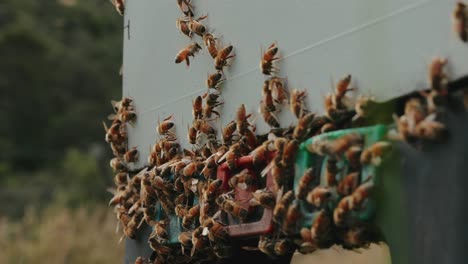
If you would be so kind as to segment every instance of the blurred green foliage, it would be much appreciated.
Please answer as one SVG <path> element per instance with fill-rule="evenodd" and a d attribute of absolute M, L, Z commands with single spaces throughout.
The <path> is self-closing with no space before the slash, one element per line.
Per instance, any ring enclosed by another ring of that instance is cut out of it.
<path fill-rule="evenodd" d="M 111 110 L 110 99 L 121 97 L 121 79 L 118 73 L 121 63 L 123 21 L 108 0 L 55 0 L 47 1 L 25 0 L 1 0 L 0 8 L 0 123 L 0 198 L 6 206 L 0 207 L 0 215 L 20 215 L 25 204 L 44 204 L 56 197 L 70 207 L 86 202 L 103 201 L 108 198 L 105 188 L 111 185 L 112 175 L 107 167 L 111 155 L 104 141 L 104 133 L 101 122 Z"/>

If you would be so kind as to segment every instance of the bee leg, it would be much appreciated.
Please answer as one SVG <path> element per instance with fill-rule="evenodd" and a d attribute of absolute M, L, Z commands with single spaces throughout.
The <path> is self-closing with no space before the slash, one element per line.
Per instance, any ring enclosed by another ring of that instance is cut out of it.
<path fill-rule="evenodd" d="M 185 61 L 186 61 L 186 67 L 188 68 L 190 65 L 190 61 L 188 55 Z"/>
<path fill-rule="evenodd" d="M 213 113 L 217 115 L 217 117 L 215 119 L 219 118 L 220 116 L 219 112 L 215 111 L 217 110 L 212 110 Z"/>

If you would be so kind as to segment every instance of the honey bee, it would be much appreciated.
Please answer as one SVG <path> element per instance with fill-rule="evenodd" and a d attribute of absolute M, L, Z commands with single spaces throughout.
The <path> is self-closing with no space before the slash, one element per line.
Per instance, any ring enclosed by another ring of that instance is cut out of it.
<path fill-rule="evenodd" d="M 276 77 L 271 77 L 269 83 L 269 91 L 270 89 L 272 95 L 275 102 L 281 104 L 285 102 L 287 102 L 288 98 L 286 90 L 284 86 L 284 83 L 282 78 Z"/>
<path fill-rule="evenodd" d="M 219 242 L 213 246 L 213 252 L 216 256 L 218 258 L 223 259 L 231 257 L 233 255 L 233 251 L 232 246 L 224 245 L 226 244 L 220 244 Z"/>
<path fill-rule="evenodd" d="M 158 153 L 151 151 L 149 154 L 148 159 L 148 161 L 147 159 L 149 165 L 152 166 L 158 166 L 158 160 L 160 157 L 158 154 Z"/>
<path fill-rule="evenodd" d="M 431 140 L 435 140 L 439 139 L 444 136 L 447 130 L 446 129 L 445 125 L 439 122 L 432 120 L 426 118 L 426 119 L 417 124 L 415 128 L 414 135 L 422 139 Z"/>
<path fill-rule="evenodd" d="M 230 55 L 233 49 L 233 45 L 229 45 L 219 50 L 217 55 L 214 60 L 215 69 L 222 72 L 224 67 L 227 66 L 228 66 L 227 60 L 231 58 L 235 57 L 235 55 Z"/>
<path fill-rule="evenodd" d="M 186 18 L 178 18 L 176 21 L 176 25 L 177 29 L 185 35 L 190 38 L 192 38 L 192 32 L 190 30 L 188 26 L 189 23 Z"/>
<path fill-rule="evenodd" d="M 170 247 L 164 245 L 154 236 L 150 236 L 148 240 L 151 249 L 153 249 L 158 255 L 158 257 L 165 256 L 167 256 L 171 254 L 172 250 Z"/>
<path fill-rule="evenodd" d="M 194 13 L 193 12 L 193 7 L 191 3 L 191 0 L 177 0 L 177 4 L 179 8 L 184 15 L 189 17 L 193 17 Z"/>
<path fill-rule="evenodd" d="M 158 126 L 157 132 L 161 135 L 169 135 L 171 134 L 170 131 L 174 126 L 174 122 L 172 120 L 173 116 L 171 114 L 170 116 L 164 119 L 162 123 L 161 121 L 160 124 Z"/>
<path fill-rule="evenodd" d="M 281 197 L 278 195 L 281 198 L 277 202 L 274 208 L 273 213 L 273 221 L 274 221 L 279 224 L 282 224 L 285 218 L 287 212 L 290 205 L 294 199 L 294 192 L 291 190 L 287 192 Z"/>
<path fill-rule="evenodd" d="M 265 103 L 266 102 L 261 101 L 260 104 L 260 112 L 265 122 L 271 127 L 277 128 L 281 126 L 280 125 L 278 119 L 273 113 L 268 111 L 267 108 L 268 108 Z"/>
<path fill-rule="evenodd" d="M 261 145 L 256 148 L 251 152 L 253 165 L 256 166 L 266 162 L 267 160 L 267 156 L 270 152 L 270 147 L 271 141 L 267 140 L 269 141 L 266 141 Z"/>
<path fill-rule="evenodd" d="M 199 120 L 194 120 L 193 125 L 193 126 L 196 130 L 201 132 L 207 135 L 214 135 L 216 132 L 214 128 L 205 120 L 203 120 L 197 119 Z"/>
<path fill-rule="evenodd" d="M 456 6 L 452 14 L 452 18 L 453 28 L 455 32 L 463 42 L 467 42 L 468 40 L 468 23 L 467 25 L 468 19 L 466 5 L 462 2 L 457 2 Z"/>
<path fill-rule="evenodd" d="M 217 164 L 213 156 L 204 161 L 204 165 L 205 165 L 201 172 L 207 180 L 216 178 L 217 168 Z"/>
<path fill-rule="evenodd" d="M 134 110 L 120 109 L 118 113 L 116 114 L 110 114 L 108 117 L 109 120 L 113 120 L 117 119 L 122 122 L 125 123 L 129 123 L 132 125 L 133 125 L 137 118 L 137 115 L 135 111 Z"/>
<path fill-rule="evenodd" d="M 286 145 L 288 142 L 286 138 L 282 137 L 277 137 L 274 142 L 274 148 L 278 153 L 282 154 Z M 279 158 L 279 155 L 278 156 Z"/>
<path fill-rule="evenodd" d="M 115 175 L 114 179 L 114 183 L 117 185 L 126 185 L 128 183 L 129 179 L 129 174 L 126 172 L 119 172 Z"/>
<path fill-rule="evenodd" d="M 359 177 L 360 173 L 358 172 L 352 172 L 354 173 L 350 173 L 344 177 L 342 181 L 341 180 L 337 188 L 337 192 L 342 196 L 347 196 L 353 193 L 353 192 L 357 187 L 359 184 Z"/>
<path fill-rule="evenodd" d="M 202 237 L 203 231 L 203 227 L 199 226 L 200 227 L 195 228 L 192 233 L 192 242 L 193 246 L 191 252 L 191 256 L 193 257 L 196 251 L 197 250 L 201 250 L 205 247 L 207 243 L 207 239 L 203 236 Z"/>
<path fill-rule="evenodd" d="M 155 234 L 159 239 L 164 241 L 168 239 L 169 238 L 167 230 L 168 224 L 169 226 L 169 222 L 166 218 L 166 220 L 161 220 L 157 222 L 155 226 L 153 231 Z"/>
<path fill-rule="evenodd" d="M 217 116 L 221 116 L 220 115 L 217 111 L 213 110 L 214 108 L 219 106 L 223 104 L 217 100 L 219 98 L 219 94 L 211 93 L 206 93 L 204 96 L 205 99 L 206 97 L 206 103 L 204 108 L 203 109 L 203 115 L 206 117 L 210 118 L 212 114 L 213 113 L 217 115 Z"/>
<path fill-rule="evenodd" d="M 182 220 L 182 226 L 187 229 L 191 229 L 190 228 L 193 224 L 195 219 L 200 216 L 200 205 L 198 204 L 188 210 L 186 214 L 184 216 Z"/>
<path fill-rule="evenodd" d="M 125 11 L 125 0 L 111 0 L 111 2 L 114 6 L 117 12 L 122 16 L 124 15 Z"/>
<path fill-rule="evenodd" d="M 257 206 L 258 205 L 268 209 L 273 209 L 275 205 L 275 197 L 273 193 L 264 189 L 260 189 L 262 190 L 257 190 L 253 193 L 252 194 L 252 198 L 249 203 L 249 204 L 253 206 Z"/>
<path fill-rule="evenodd" d="M 333 243 L 333 221 L 331 217 L 327 211 L 322 210 L 317 216 L 312 225 L 310 231 L 312 238 L 317 244 L 321 248 L 326 248 L 330 247 Z"/>
<path fill-rule="evenodd" d="M 410 125 L 409 129 L 414 131 L 414 126 L 425 118 L 427 114 L 426 110 L 421 101 L 419 98 L 411 98 L 405 103 L 404 116 L 405 116 L 409 119 Z"/>
<path fill-rule="evenodd" d="M 382 241 L 381 235 L 377 227 L 373 226 L 369 224 L 359 224 L 361 225 L 354 226 L 344 231 L 344 233 L 341 237 L 342 242 L 342 246 L 346 249 L 367 248 L 370 246 L 370 243 L 378 243 Z"/>
<path fill-rule="evenodd" d="M 111 105 L 112 105 L 115 112 L 116 113 L 118 113 L 123 110 L 134 110 L 134 108 L 133 99 L 128 97 L 124 97 L 119 101 L 117 101 L 111 100 Z"/>
<path fill-rule="evenodd" d="M 302 228 L 300 231 L 300 235 L 302 240 L 302 243 L 300 244 L 298 249 L 299 253 L 304 254 L 308 254 L 313 252 L 317 250 L 318 248 L 316 243 L 312 238 L 311 232 L 310 229 L 306 228 Z"/>
<path fill-rule="evenodd" d="M 178 236 L 178 240 L 180 244 L 184 247 L 191 247 L 192 245 L 192 232 L 187 232 L 188 231 L 184 232 L 180 232 Z"/>
<path fill-rule="evenodd" d="M 128 151 L 124 154 L 124 159 L 126 163 L 129 163 L 138 161 L 139 155 L 139 153 L 136 147 L 134 147 Z"/>
<path fill-rule="evenodd" d="M 353 134 L 349 134 L 336 139 L 331 141 L 325 140 L 321 141 L 317 141 L 312 144 L 308 146 L 308 150 L 323 156 L 326 155 L 330 156 L 336 159 L 340 158 L 351 146 L 362 146 L 364 140 L 361 134 L 354 133 Z"/>
<path fill-rule="evenodd" d="M 364 202 L 369 198 L 374 185 L 372 181 L 372 176 L 369 176 L 369 178 L 367 178 L 365 182 L 364 182 L 356 188 L 352 195 L 352 199 L 350 200 L 350 204 L 349 206 L 351 210 L 358 210 L 363 207 Z"/>
<path fill-rule="evenodd" d="M 363 96 L 359 96 L 356 101 L 355 106 L 354 108 L 358 117 L 364 118 L 368 116 L 368 108 L 370 104 L 371 103 L 375 103 L 375 102 L 371 97 Z"/>
<path fill-rule="evenodd" d="M 294 164 L 296 155 L 299 148 L 299 143 L 297 140 L 293 139 L 293 140 L 288 141 L 284 148 L 284 151 L 281 158 L 282 158 L 281 163 L 282 165 L 286 167 L 292 164 Z"/>
<path fill-rule="evenodd" d="M 297 199 L 305 200 L 305 199 L 307 195 L 310 191 L 311 189 L 311 185 L 314 180 L 315 176 L 314 178 L 313 168 L 310 168 L 306 170 L 300 180 L 298 186 L 297 194 L 296 195 Z"/>
<path fill-rule="evenodd" d="M 362 152 L 360 156 L 360 161 L 362 165 L 372 164 L 375 166 L 377 166 L 381 164 L 381 159 L 385 153 L 386 152 L 390 150 L 392 146 L 390 142 L 380 141 L 375 143 L 368 148 L 363 151 Z"/>
<path fill-rule="evenodd" d="M 133 191 L 131 187 L 127 186 L 122 186 L 122 187 L 118 189 L 118 190 L 111 199 L 109 203 L 109 205 L 114 206 L 122 203 L 129 199 L 133 194 Z"/>
<path fill-rule="evenodd" d="M 228 235 L 225 229 L 224 230 L 224 225 L 219 222 L 216 221 L 212 218 L 207 218 L 203 223 L 203 227 L 204 227 L 209 231 L 208 236 L 211 242 L 212 241 L 217 241 L 222 240 L 222 241 L 227 239 L 227 235 Z"/>
<path fill-rule="evenodd" d="M 251 186 L 254 181 L 254 176 L 250 173 L 248 169 L 244 169 L 239 173 L 233 176 L 229 179 L 229 186 L 234 189 L 238 187 L 239 188 L 245 190 L 250 186 Z"/>
<path fill-rule="evenodd" d="M 342 120 L 352 116 L 354 113 L 346 108 L 338 108 L 345 104 L 344 103 L 341 97 L 340 100 L 336 106 L 337 102 L 337 99 L 338 101 L 336 94 L 327 94 L 324 99 L 324 104 L 326 115 L 329 119 L 336 121 L 338 120 Z"/>
<path fill-rule="evenodd" d="M 223 203 L 221 204 L 221 208 L 227 213 L 242 220 L 244 220 L 246 219 L 249 212 L 237 203 L 230 199 L 225 199 Z"/>
<path fill-rule="evenodd" d="M 295 250 L 294 245 L 287 239 L 281 239 L 277 241 L 276 241 L 274 245 L 274 252 L 277 254 L 275 255 L 281 256 L 285 255 Z"/>
<path fill-rule="evenodd" d="M 225 154 L 226 160 L 227 165 L 230 170 L 235 170 L 237 167 L 237 161 L 238 159 L 241 155 L 241 148 L 239 143 L 237 143 L 232 145 L 227 153 Z"/>
<path fill-rule="evenodd" d="M 436 90 L 442 92 L 444 96 L 447 92 L 446 87 L 447 89 L 447 76 L 444 70 L 444 66 L 446 66 L 448 62 L 449 61 L 445 58 L 438 57 L 434 57 L 431 62 L 429 66 L 428 75 L 429 82 L 431 89 L 432 89 Z"/>
<path fill-rule="evenodd" d="M 181 61 L 185 61 L 188 68 L 190 66 L 190 62 L 189 58 L 190 56 L 195 57 L 195 54 L 198 53 L 199 50 L 201 50 L 201 46 L 197 43 L 195 42 L 190 44 L 178 52 L 175 58 L 175 63 L 177 64 L 183 62 Z"/>
<path fill-rule="evenodd" d="M 197 96 L 192 102 L 192 114 L 194 119 L 200 119 L 203 117 L 202 110 L 203 112 L 202 102 L 202 98 L 201 96 Z"/>
<path fill-rule="evenodd" d="M 110 166 L 115 172 L 122 171 L 126 171 L 127 169 L 126 165 L 124 163 L 120 158 L 116 157 L 110 160 Z"/>
<path fill-rule="evenodd" d="M 247 115 L 245 105 L 243 104 L 241 104 L 236 111 L 236 116 L 235 120 L 236 124 L 236 128 L 239 134 L 244 135 L 245 131 L 248 127 L 249 126 L 248 119 L 251 115 L 252 114 Z"/>
<path fill-rule="evenodd" d="M 331 190 L 325 187 L 317 186 L 311 191 L 307 194 L 306 201 L 311 204 L 318 208 L 323 208 L 327 206 L 327 202 L 332 198 L 332 194 Z"/>
<path fill-rule="evenodd" d="M 202 16 L 196 19 L 192 19 L 190 16 L 189 20 L 188 27 L 190 31 L 200 36 L 202 36 L 206 33 L 207 29 L 206 28 L 200 21 L 206 18 L 208 16 L 206 15 L 204 16 Z"/>
<path fill-rule="evenodd" d="M 246 129 L 244 135 L 241 141 L 245 143 L 249 150 L 255 149 L 257 146 L 257 138 L 253 131 L 249 130 L 251 129 Z"/>
<path fill-rule="evenodd" d="M 206 190 L 203 194 L 204 200 L 208 202 L 210 201 L 214 201 L 216 197 L 221 190 L 220 189 L 222 184 L 222 180 L 218 179 L 213 181 L 208 185 L 208 186 Z"/>
<path fill-rule="evenodd" d="M 282 228 L 284 233 L 289 234 L 294 234 L 296 230 L 299 219 L 303 216 L 299 208 L 299 204 L 297 202 L 293 202 L 289 207 L 286 213 L 286 216 L 283 223 Z"/>
<path fill-rule="evenodd" d="M 197 142 L 197 136 L 198 132 L 196 128 L 192 126 L 188 128 L 187 138 L 190 144 L 196 144 Z"/>
<path fill-rule="evenodd" d="M 349 163 L 350 169 L 354 171 L 356 171 L 360 169 L 361 165 L 360 156 L 361 158 L 362 151 L 362 147 L 358 146 L 352 146 L 345 152 L 345 156 Z"/>
<path fill-rule="evenodd" d="M 353 198 L 352 194 L 351 196 L 346 196 L 340 200 L 333 212 L 333 219 L 336 226 L 341 227 L 345 225 L 346 223 L 347 218 L 351 210 L 350 206 L 351 206 Z"/>
<path fill-rule="evenodd" d="M 112 143 L 121 144 L 125 142 L 127 135 L 126 130 L 125 132 L 125 127 L 120 120 L 116 119 L 112 122 L 112 124 L 109 129 L 104 121 L 103 125 L 106 132 L 105 137 L 105 141 L 108 143 Z"/>
<path fill-rule="evenodd" d="M 233 136 L 233 135 L 236 130 L 237 125 L 235 121 L 234 120 L 230 122 L 223 128 L 223 130 L 222 135 L 224 144 L 231 144 Z"/>
<path fill-rule="evenodd" d="M 142 213 L 137 213 L 133 215 L 128 224 L 124 227 L 124 233 L 128 238 L 135 239 L 136 237 L 136 232 L 140 222 L 141 222 L 143 215 Z"/>
<path fill-rule="evenodd" d="M 299 118 L 298 123 L 295 127 L 293 133 L 293 138 L 297 140 L 304 140 L 308 133 L 308 129 L 309 129 L 314 119 L 315 115 L 314 113 L 308 113 Z"/>
<path fill-rule="evenodd" d="M 217 40 L 211 33 L 207 33 L 203 35 L 203 39 L 205 46 L 206 46 L 209 53 L 214 60 L 218 54 L 217 42 L 215 41 Z"/>
<path fill-rule="evenodd" d="M 269 85 L 270 81 L 265 79 L 262 91 L 264 106 L 264 110 L 269 112 L 273 112 L 276 111 L 276 108 L 274 103 L 272 94 L 270 90 Z"/>
<path fill-rule="evenodd" d="M 135 260 L 135 264 L 148 264 L 150 263 L 149 260 L 146 259 L 140 256 Z"/>
<path fill-rule="evenodd" d="M 306 91 L 300 91 L 297 89 L 293 89 L 291 93 L 290 100 L 290 109 L 291 111 L 298 119 L 301 118 L 306 111 L 304 100 L 307 94 Z"/>
<path fill-rule="evenodd" d="M 178 203 L 174 209 L 175 213 L 177 217 L 182 218 L 187 214 L 187 208 L 183 205 L 179 203 Z M 186 197 L 185 194 L 180 194 L 185 197 Z"/>
<path fill-rule="evenodd" d="M 272 43 L 263 54 L 262 58 L 260 62 L 260 69 L 262 73 L 266 75 L 270 75 L 275 72 L 279 71 L 280 70 L 272 65 L 274 61 L 279 59 L 279 57 L 276 57 L 278 50 L 276 43 Z"/>
<path fill-rule="evenodd" d="M 336 130 L 336 126 L 332 123 L 327 123 L 323 125 L 320 130 L 320 133 L 325 133 Z"/>
<path fill-rule="evenodd" d="M 120 145 L 116 144 L 112 142 L 111 141 L 110 146 L 111 148 L 114 155 L 114 156 L 119 157 L 123 157 L 123 156 L 125 153 L 127 148 L 125 143 L 124 143 Z"/>
<path fill-rule="evenodd" d="M 274 257 L 276 253 L 275 252 L 275 245 L 274 241 L 270 238 L 264 235 L 261 235 L 259 239 L 258 248 L 260 251 L 267 255 L 271 257 Z"/>
<path fill-rule="evenodd" d="M 223 78 L 223 76 L 222 72 L 217 72 L 209 75 L 208 76 L 206 82 L 206 84 L 208 88 L 219 89 L 219 85 L 226 80 L 221 78 Z"/>
<path fill-rule="evenodd" d="M 332 96 L 333 105 L 338 109 L 345 109 L 346 107 L 343 101 L 344 98 L 347 92 L 354 90 L 356 89 L 354 88 L 349 88 L 349 86 L 351 82 L 351 74 L 350 76 L 349 74 L 340 79 L 335 88 L 335 92 Z"/>
<path fill-rule="evenodd" d="M 337 166 L 337 160 L 333 158 L 329 157 L 327 160 L 326 167 L 326 183 L 328 187 L 333 187 L 337 185 L 337 181 L 336 177 L 339 170 Z"/>
<path fill-rule="evenodd" d="M 202 162 L 192 161 L 184 167 L 183 172 L 183 176 L 187 178 L 191 178 L 200 173 L 204 166 Z"/>

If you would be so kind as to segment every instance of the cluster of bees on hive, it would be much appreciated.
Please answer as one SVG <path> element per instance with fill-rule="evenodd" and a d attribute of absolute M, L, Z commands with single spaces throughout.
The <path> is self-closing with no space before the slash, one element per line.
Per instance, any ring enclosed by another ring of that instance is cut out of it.
<path fill-rule="evenodd" d="M 333 91 L 324 97 L 325 115 L 320 115 L 309 111 L 305 101 L 307 94 L 305 90 L 287 89 L 285 79 L 278 76 L 279 47 L 274 42 L 262 54 L 259 67 L 266 79 L 263 83 L 259 114 L 270 129 L 268 134 L 257 135 L 253 121 L 255 113 L 248 113 L 244 103 L 237 108 L 234 119 L 226 124 L 219 133 L 223 137 L 218 140 L 218 132 L 210 122 L 220 117 L 220 85 L 226 80 L 224 70 L 234 56 L 232 44 L 221 48 L 219 41 L 202 22 L 207 16 L 194 17 L 194 10 L 191 0 L 177 0 L 177 4 L 184 16 L 177 19 L 176 24 L 179 31 L 191 40 L 196 36 L 201 37 L 204 45 L 212 58 L 216 72 L 208 75 L 206 82 L 208 91 L 192 100 L 193 121 L 187 132 L 187 138 L 193 149 L 182 149 L 175 132 L 174 115 L 159 121 L 156 129 L 159 139 L 152 147 L 145 168 L 131 171 L 129 164 L 139 161 L 139 153 L 136 147 L 128 148 L 126 124 L 134 125 L 138 118 L 133 99 L 127 97 L 118 102 L 112 102 L 114 113 L 108 117 L 113 121 L 109 127 L 104 123 L 106 138 L 115 156 L 109 163 L 116 173 L 114 180 L 116 188 L 109 204 L 113 206 L 125 237 L 136 239 L 138 227 L 145 223 L 153 228 L 148 242 L 154 253 L 150 260 L 140 257 L 134 263 L 172 263 L 212 261 L 230 257 L 235 252 L 226 229 L 225 215 L 238 220 L 239 224 L 247 223 L 256 208 L 272 209 L 272 232 L 260 235 L 257 247 L 243 247 L 244 250 L 258 250 L 272 257 L 286 255 L 296 250 L 305 254 L 337 244 L 349 249 L 367 248 L 370 243 L 379 243 L 383 239 L 377 227 L 369 221 L 361 221 L 354 215 L 365 209 L 373 188 L 373 175 L 361 182 L 362 166 L 379 166 L 385 153 L 391 149 L 391 143 L 382 141 L 365 148 L 363 135 L 349 134 L 333 140 L 319 140 L 308 146 L 308 151 L 327 158 L 325 164 L 325 182 L 317 183 L 316 167 L 307 169 L 294 190 L 295 162 L 300 143 L 311 137 L 324 133 L 351 127 L 353 119 L 366 118 L 366 106 L 372 99 L 367 97 L 351 98 L 346 93 L 357 89 L 351 86 L 351 75 L 346 75 L 336 83 Z M 448 78 L 444 70 L 447 60 L 435 57 L 429 67 L 430 90 L 420 92 L 421 97 L 408 99 L 402 116 L 394 115 L 396 128 L 388 137 L 412 143 L 418 140 L 438 140 L 447 132 L 444 124 L 436 120 L 437 109 L 446 102 Z M 185 61 L 188 68 L 191 60 L 203 47 L 197 42 L 193 42 L 176 54 L 175 64 Z M 466 41 L 466 16 L 465 5 L 460 3 L 454 12 L 455 27 L 462 40 Z M 282 128 L 276 114 L 285 107 L 289 108 L 297 120 L 296 124 Z M 309 228 L 303 227 L 303 210 L 299 203 L 306 203 L 318 213 Z M 171 216 L 175 216 L 182 231 L 177 234 L 178 245 L 170 244 Z M 232 175 L 227 184 L 217 177 L 218 169 L 225 162 Z M 239 159 L 245 156 L 252 156 L 253 169 L 239 167 Z M 250 194 L 246 201 L 236 200 L 235 196 L 239 189 Z M 125 9 L 125 1 L 114 0 L 114 5 L 121 15 Z M 345 175 L 337 177 L 343 170 L 338 163 L 347 160 L 348 168 Z M 273 188 L 266 186 L 267 175 L 273 179 Z"/>

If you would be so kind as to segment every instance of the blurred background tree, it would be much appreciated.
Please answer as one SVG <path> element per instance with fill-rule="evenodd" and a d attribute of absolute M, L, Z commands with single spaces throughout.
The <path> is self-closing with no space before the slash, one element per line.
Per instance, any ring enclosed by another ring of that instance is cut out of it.
<path fill-rule="evenodd" d="M 110 197 L 105 188 L 111 186 L 112 174 L 107 165 L 111 155 L 104 141 L 104 131 L 101 123 L 111 111 L 110 99 L 121 97 L 121 79 L 118 74 L 121 64 L 123 20 L 115 11 L 109 0 L 58 0 L 46 1 L 24 0 L 2 0 L 0 4 L 0 109 L 0 185 L 0 215 L 16 218 L 22 216 L 26 205 L 45 207 L 50 201 L 57 200 L 70 208 L 89 203 L 104 203 Z"/>

